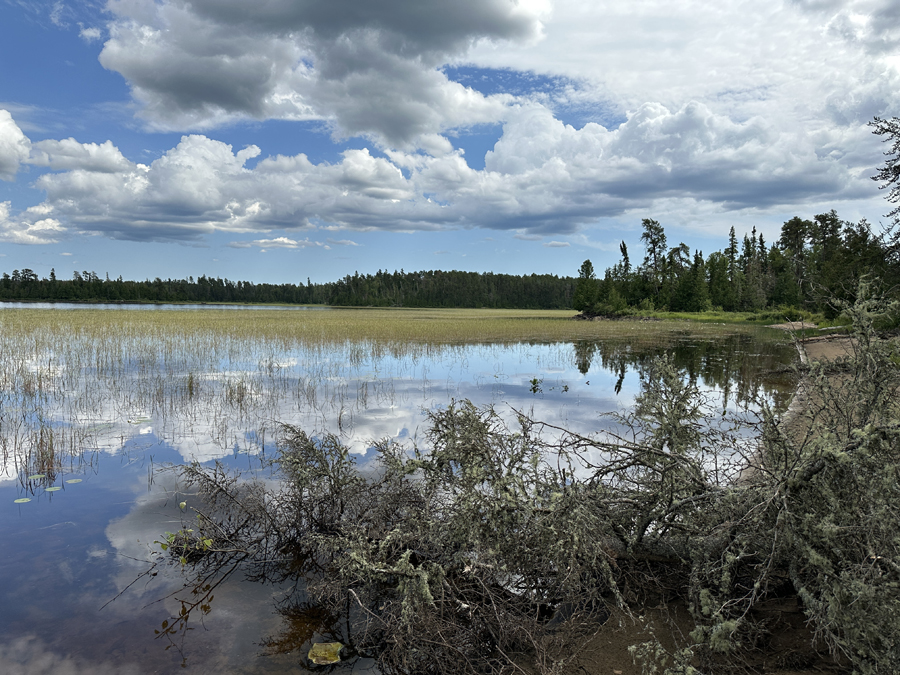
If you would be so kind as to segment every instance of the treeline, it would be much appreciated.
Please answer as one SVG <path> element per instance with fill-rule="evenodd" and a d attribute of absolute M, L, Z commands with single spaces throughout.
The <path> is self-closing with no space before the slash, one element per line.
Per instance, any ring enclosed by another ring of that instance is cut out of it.
<path fill-rule="evenodd" d="M 589 259 L 583 262 L 577 279 L 552 275 L 515 275 L 453 271 L 386 272 L 348 275 L 331 283 L 267 284 L 208 277 L 131 281 L 99 277 L 94 271 L 74 272 L 71 279 L 60 279 L 52 269 L 49 278 L 41 278 L 30 269 L 15 270 L 0 277 L 0 301 L 149 302 L 321 304 L 339 306 L 507 308 L 516 309 L 573 309 L 592 315 L 661 310 L 692 312 L 719 309 L 726 311 L 757 311 L 769 308 L 793 308 L 831 314 L 833 298 L 852 301 L 860 279 L 865 275 L 889 294 L 900 286 L 900 260 L 898 243 L 875 234 L 865 219 L 857 223 L 842 221 L 834 211 L 806 220 L 796 217 L 784 223 L 779 240 L 770 246 L 755 229 L 740 241 L 731 227 L 727 247 L 706 257 L 683 242 L 670 248 L 663 226 L 653 219 L 643 219 L 641 240 L 645 252 L 642 264 L 632 264 L 625 241 L 620 246 L 621 259 L 598 278 Z"/>
<path fill-rule="evenodd" d="M 783 224 L 780 239 L 770 246 L 755 229 L 740 242 L 731 227 L 727 248 L 704 257 L 701 251 L 692 252 L 685 243 L 669 248 L 664 228 L 655 220 L 643 219 L 641 240 L 646 251 L 642 265 L 632 265 L 625 241 L 620 245 L 621 261 L 606 270 L 602 279 L 597 278 L 590 259 L 581 265 L 572 307 L 589 315 L 614 314 L 658 310 L 694 312 L 716 309 L 727 311 L 758 311 L 767 308 L 794 308 L 834 315 L 834 299 L 853 301 L 861 278 L 867 277 L 885 293 L 894 293 L 900 283 L 900 259 L 896 243 L 875 234 L 865 219 L 857 223 L 842 221 L 833 210 L 807 221 L 796 216 Z"/>
<path fill-rule="evenodd" d="M 101 278 L 94 271 L 74 272 L 72 279 L 59 279 L 53 269 L 49 278 L 41 278 L 29 268 L 2 274 L 0 281 L 0 301 L 146 302 L 324 304 L 339 306 L 472 307 L 527 309 L 566 309 L 571 307 L 576 280 L 572 278 L 533 274 L 524 276 L 453 271 L 389 272 L 380 270 L 375 274 L 346 276 L 338 281 L 316 284 L 307 279 L 307 284 L 263 284 L 202 276 L 197 278 L 135 281 Z"/>

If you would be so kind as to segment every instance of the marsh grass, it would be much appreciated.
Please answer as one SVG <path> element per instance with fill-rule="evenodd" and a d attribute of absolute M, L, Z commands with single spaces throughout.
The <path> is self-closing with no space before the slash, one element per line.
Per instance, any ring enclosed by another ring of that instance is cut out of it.
<path fill-rule="evenodd" d="M 803 321 L 825 326 L 826 321 L 823 314 L 797 310 L 793 308 L 788 308 L 783 310 L 776 309 L 754 312 L 728 312 L 720 310 L 713 310 L 701 312 L 668 312 L 658 311 L 640 312 L 639 315 L 668 321 L 685 321 L 695 323 L 739 324 L 754 324 L 762 326 L 789 321 Z M 826 322 L 830 325 L 836 322 L 845 323 L 845 319 Z"/>
<path fill-rule="evenodd" d="M 141 312 L 74 309 L 0 309 L 0 472 L 17 475 L 54 472 L 92 451 L 116 451 L 129 437 L 150 432 L 177 447 L 193 443 L 193 454 L 203 461 L 231 450 L 254 452 L 265 449 L 265 438 L 272 438 L 278 422 L 303 420 L 349 434 L 360 411 L 372 406 L 389 408 L 401 403 L 394 378 L 421 377 L 425 397 L 437 383 L 428 376 L 428 363 L 465 360 L 464 347 L 475 344 L 502 351 L 512 345 L 559 344 L 562 351 L 577 343 L 610 342 L 631 349 L 662 346 L 687 334 L 704 339 L 722 334 L 722 326 L 675 321 L 657 322 L 636 321 L 590 322 L 572 320 L 572 311 L 388 309 L 337 309 L 315 312 L 204 310 Z M 392 372 L 379 372 L 379 364 L 390 358 Z M 448 399 L 459 384 L 447 381 Z"/>

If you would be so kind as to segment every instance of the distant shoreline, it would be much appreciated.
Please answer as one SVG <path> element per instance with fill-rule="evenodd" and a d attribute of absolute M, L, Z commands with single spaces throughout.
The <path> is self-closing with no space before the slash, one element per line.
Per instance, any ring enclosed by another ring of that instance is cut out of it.
<path fill-rule="evenodd" d="M 305 303 L 301 304 L 287 303 L 259 303 L 224 301 L 162 301 L 148 300 L 144 301 L 138 300 L 100 300 L 66 299 L 55 300 L 41 299 L 0 299 L 0 305 L 17 304 L 34 305 L 38 304 L 57 305 L 107 305 L 130 306 L 164 306 L 168 305 L 181 306 L 188 306 L 192 305 L 213 307 L 224 306 L 269 307 L 302 308 L 331 308 L 331 305 Z"/>

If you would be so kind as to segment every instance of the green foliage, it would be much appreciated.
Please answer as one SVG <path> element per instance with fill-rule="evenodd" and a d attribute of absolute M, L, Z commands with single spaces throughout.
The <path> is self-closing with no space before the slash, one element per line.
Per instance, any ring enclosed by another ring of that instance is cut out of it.
<path fill-rule="evenodd" d="M 900 239 L 889 231 L 877 236 L 864 219 L 856 223 L 842 221 L 833 210 L 808 220 L 795 217 L 785 222 L 776 245 L 769 246 L 755 228 L 739 242 L 732 226 L 725 251 L 715 251 L 705 260 L 698 251 L 692 261 L 686 243 L 667 249 L 664 229 L 656 220 L 644 219 L 641 239 L 647 249 L 643 265 L 632 274 L 626 248 L 622 248 L 623 261 L 606 270 L 597 302 L 591 314 L 625 315 L 630 307 L 652 307 L 678 312 L 702 312 L 718 306 L 727 312 L 761 312 L 774 308 L 820 313 L 832 321 L 840 314 L 833 301 L 853 302 L 860 281 L 878 279 L 881 292 L 895 294 L 900 286 Z M 583 289 L 577 296 L 578 310 L 588 310 L 591 306 Z"/>
<path fill-rule="evenodd" d="M 198 560 L 211 551 L 214 545 L 214 540 L 210 537 L 197 534 L 193 528 L 183 528 L 175 532 L 166 532 L 163 540 L 153 542 L 159 546 L 160 550 L 176 557 L 182 566 Z"/>
<path fill-rule="evenodd" d="M 572 298 L 572 307 L 577 311 L 590 311 L 596 302 L 599 290 L 598 288 L 593 266 L 590 260 L 585 260 L 580 267 L 578 278 Z"/>
<path fill-rule="evenodd" d="M 546 274 L 514 275 L 452 271 L 389 272 L 380 270 L 375 274 L 356 274 L 331 282 L 315 284 L 308 279 L 306 283 L 263 284 L 202 276 L 197 278 L 136 281 L 117 279 L 102 279 L 94 272 L 75 272 L 71 280 L 58 280 L 53 270 L 49 279 L 41 279 L 32 271 L 27 269 L 0 277 L 0 300 L 39 300 L 85 302 L 323 304 L 339 306 L 505 308 L 534 309 L 561 309 L 570 307 L 575 279 Z"/>
<path fill-rule="evenodd" d="M 629 646 L 628 650 L 634 660 L 642 666 L 642 675 L 701 675 L 699 671 L 691 665 L 694 655 L 690 649 L 682 649 L 673 654 L 668 653 L 659 642 L 652 641 Z"/>
<path fill-rule="evenodd" d="M 872 179 L 883 183 L 879 188 L 889 190 L 886 198 L 889 203 L 894 204 L 900 203 L 900 118 L 894 117 L 890 119 L 876 118 L 869 124 L 873 129 L 872 133 L 883 137 L 882 141 L 889 144 L 890 148 L 885 152 L 886 160 Z M 892 220 L 895 229 L 900 222 L 900 205 L 886 215 Z M 893 231 L 892 243 L 896 252 L 896 245 L 900 239 L 900 233 Z"/>

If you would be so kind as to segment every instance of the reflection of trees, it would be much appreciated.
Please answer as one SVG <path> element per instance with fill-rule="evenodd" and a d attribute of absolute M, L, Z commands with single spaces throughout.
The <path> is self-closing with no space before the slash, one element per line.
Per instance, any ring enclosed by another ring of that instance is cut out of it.
<path fill-rule="evenodd" d="M 590 368 L 594 356 L 601 342 L 584 340 L 573 342 L 576 366 L 582 375 L 586 375 Z"/>
<path fill-rule="evenodd" d="M 654 358 L 664 353 L 670 354 L 675 365 L 689 383 L 722 391 L 724 407 L 730 401 L 745 403 L 761 395 L 772 399 L 776 408 L 787 404 L 791 393 L 782 374 L 794 356 L 792 345 L 773 341 L 763 341 L 749 333 L 736 333 L 713 338 L 686 334 L 659 335 L 650 343 L 603 340 L 581 340 L 573 343 L 575 365 L 581 373 L 586 375 L 593 364 L 617 375 L 615 390 L 618 395 L 625 375 L 630 371 L 636 371 L 643 379 L 647 368 Z"/>

